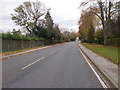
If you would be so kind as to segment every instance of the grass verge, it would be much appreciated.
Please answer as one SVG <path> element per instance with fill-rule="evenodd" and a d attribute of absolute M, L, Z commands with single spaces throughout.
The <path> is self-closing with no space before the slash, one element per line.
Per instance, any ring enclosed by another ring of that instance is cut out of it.
<path fill-rule="evenodd" d="M 101 45 L 95 44 L 81 43 L 82 45 L 96 53 L 104 57 L 109 59 L 110 60 L 114 63 L 120 65 L 120 61 L 118 57 L 118 51 L 119 47 L 114 47 Z"/>
<path fill-rule="evenodd" d="M 39 48 L 46 47 L 48 45 L 46 45 L 42 46 L 36 47 L 23 49 L 21 50 L 17 50 L 6 52 L 0 53 L 0 55 L 5 56 L 3 55 L 8 55 L 17 53 L 26 51 Z"/>

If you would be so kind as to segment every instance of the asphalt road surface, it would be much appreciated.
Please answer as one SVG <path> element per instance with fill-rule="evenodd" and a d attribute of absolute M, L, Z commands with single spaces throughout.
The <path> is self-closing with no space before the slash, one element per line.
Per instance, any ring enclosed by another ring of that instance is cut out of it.
<path fill-rule="evenodd" d="M 3 84 L 3 88 L 103 88 L 100 82 L 97 78 L 88 64 L 80 52 L 76 42 L 71 42 L 69 43 L 63 44 L 51 47 L 37 51 L 22 55 L 15 57 L 9 59 L 3 60 L 2 65 Z"/>

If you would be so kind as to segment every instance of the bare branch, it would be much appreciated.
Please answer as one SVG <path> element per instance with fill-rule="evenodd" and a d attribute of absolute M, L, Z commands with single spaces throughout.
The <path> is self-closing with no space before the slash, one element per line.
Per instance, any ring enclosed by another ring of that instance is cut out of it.
<path fill-rule="evenodd" d="M 14 22 L 18 25 L 25 27 L 26 27 L 27 31 L 31 33 L 32 31 L 33 25 L 37 25 L 38 23 L 38 19 L 45 14 L 45 9 L 44 4 L 43 6 L 41 2 L 25 2 L 21 5 L 20 5 L 15 9 L 14 9 L 16 13 L 14 14 L 12 14 L 12 20 L 14 20 Z"/>

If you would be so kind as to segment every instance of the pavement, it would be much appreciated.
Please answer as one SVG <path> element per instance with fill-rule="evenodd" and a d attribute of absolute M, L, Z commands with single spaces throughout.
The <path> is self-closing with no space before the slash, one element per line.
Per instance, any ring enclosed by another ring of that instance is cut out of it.
<path fill-rule="evenodd" d="M 32 52 L 43 49 L 57 45 L 64 44 L 66 43 L 60 43 L 58 44 L 57 44 L 46 46 L 34 49 L 32 49 L 20 52 L 8 55 L 4 55 L 0 56 L 0 60 L 2 60 L 13 57 L 24 54 Z"/>
<path fill-rule="evenodd" d="M 4 55 L 0 56 L 0 59 L 3 59 L 1 60 L 12 57 L 19 55 L 22 55 L 23 54 L 32 52 L 38 50 L 44 49 L 49 47 L 51 46 L 45 46 L 45 47 L 34 49 L 29 50 L 20 52 L 14 54 L 6 55 L 2 56 Z"/>
<path fill-rule="evenodd" d="M 29 53 L 10 58 L 2 61 L 2 75 L 3 83 L 2 81 L 3 88 L 103 88 L 103 86 L 101 83 L 101 82 L 96 75 L 95 70 L 93 73 L 93 70 L 85 59 L 82 54 L 79 50 L 78 43 L 74 42 L 64 44 L 50 47 L 49 47 L 45 49 L 39 50 Z"/>
<path fill-rule="evenodd" d="M 118 79 L 119 75 L 118 77 L 119 74 L 118 74 L 120 70 L 117 65 L 113 63 L 109 60 L 99 55 L 88 49 L 83 46 L 84 45 L 79 44 L 80 49 L 84 52 L 87 56 L 95 65 L 95 67 L 96 65 L 98 69 L 99 67 L 99 69 L 112 83 L 118 88 L 120 85 L 119 86 L 120 82 L 119 84 L 118 82 L 119 77 Z"/>

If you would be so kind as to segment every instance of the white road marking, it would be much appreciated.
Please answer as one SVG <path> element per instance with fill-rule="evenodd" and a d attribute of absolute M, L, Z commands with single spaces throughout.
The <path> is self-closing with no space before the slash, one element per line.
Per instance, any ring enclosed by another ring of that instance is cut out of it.
<path fill-rule="evenodd" d="M 100 82 L 103 87 L 103 88 L 107 88 L 107 87 L 103 81 L 100 77 L 92 66 L 89 62 L 88 60 L 81 50 L 79 48 L 79 50 L 85 59 L 92 70 Z"/>
<path fill-rule="evenodd" d="M 46 57 L 43 57 L 33 62 L 22 68 L 21 69 L 23 70 L 27 68 L 36 63 L 45 58 Z"/>
<path fill-rule="evenodd" d="M 68 43 L 65 43 L 66 46 Z"/>
<path fill-rule="evenodd" d="M 55 50 L 50 53 L 51 54 L 52 54 L 56 52 L 56 50 Z"/>
<path fill-rule="evenodd" d="M 60 51 L 62 48 L 59 48 Z"/>
<path fill-rule="evenodd" d="M 36 63 L 45 58 L 46 57 L 43 57 L 29 64 L 24 67 L 21 68 L 21 70 L 23 70 L 27 68 Z M 51 54 L 52 54 L 56 52 L 56 50 L 55 50 L 50 53 Z"/>
<path fill-rule="evenodd" d="M 9 57 L 18 55 L 30 52 L 43 49 L 51 47 L 52 46 L 48 46 L 40 48 L 39 48 L 26 51 L 20 52 L 18 53 L 5 56 L 0 56 L 0 59 Z"/>

